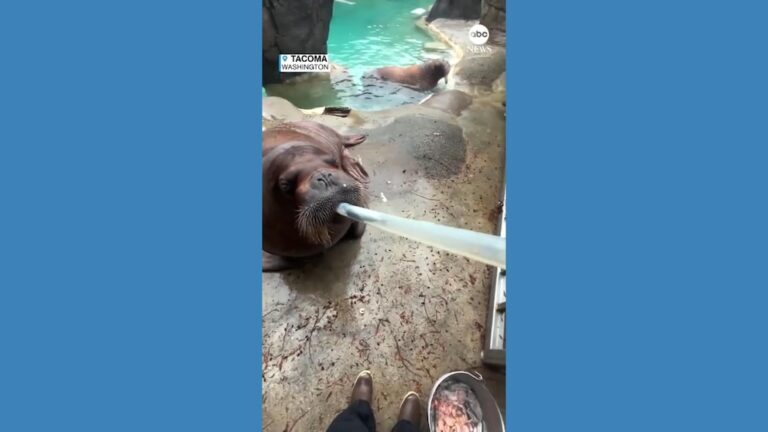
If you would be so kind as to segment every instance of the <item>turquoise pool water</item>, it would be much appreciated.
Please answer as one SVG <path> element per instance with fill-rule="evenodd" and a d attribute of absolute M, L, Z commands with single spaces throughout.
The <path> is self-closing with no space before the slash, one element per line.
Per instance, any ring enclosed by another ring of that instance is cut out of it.
<path fill-rule="evenodd" d="M 331 81 L 308 78 L 303 82 L 268 86 L 267 94 L 286 98 L 301 108 L 312 108 L 320 106 L 347 106 L 354 109 L 371 110 L 382 109 L 419 101 L 429 94 L 408 89 L 394 84 L 382 82 L 364 83 L 361 79 L 366 72 L 382 66 L 406 66 L 421 62 L 429 58 L 445 58 L 449 54 L 445 51 L 425 51 L 424 44 L 433 40 L 427 33 L 416 25 L 417 16 L 410 12 L 418 8 L 429 9 L 433 0 L 346 0 L 334 2 L 328 45 L 329 62 L 341 67 L 331 73 Z"/>
<path fill-rule="evenodd" d="M 346 67 L 353 79 L 359 79 L 363 73 L 374 68 L 391 65 L 402 66 L 421 62 L 424 56 L 423 43 L 433 40 L 423 31 L 415 26 L 415 17 L 410 11 L 419 8 L 428 9 L 433 0 L 349 0 L 357 4 L 352 5 L 335 1 L 328 43 L 329 60 Z"/>

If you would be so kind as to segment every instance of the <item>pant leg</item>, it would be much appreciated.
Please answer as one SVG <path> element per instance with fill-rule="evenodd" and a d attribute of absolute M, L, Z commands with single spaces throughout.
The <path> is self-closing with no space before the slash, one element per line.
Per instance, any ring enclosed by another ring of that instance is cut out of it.
<path fill-rule="evenodd" d="M 334 418 L 326 432 L 376 432 L 374 415 L 371 407 L 369 403 L 365 401 L 359 400 L 352 404 Z"/>
<path fill-rule="evenodd" d="M 418 426 L 411 422 L 406 420 L 399 420 L 395 425 L 392 430 L 392 432 L 418 432 Z"/>

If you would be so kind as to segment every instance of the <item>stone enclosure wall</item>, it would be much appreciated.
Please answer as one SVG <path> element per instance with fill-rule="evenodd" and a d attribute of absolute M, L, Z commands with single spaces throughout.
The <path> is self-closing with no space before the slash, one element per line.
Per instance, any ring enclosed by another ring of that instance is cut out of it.
<path fill-rule="evenodd" d="M 487 27 L 492 35 L 504 36 L 506 28 L 505 22 L 506 16 L 505 0 L 483 0 L 482 9 L 482 15 L 480 19 L 480 23 Z M 503 37 L 494 37 L 493 39 L 496 43 L 503 41 Z"/>
<path fill-rule="evenodd" d="M 481 0 L 436 0 L 425 21 L 430 22 L 438 18 L 455 19 L 462 19 L 466 20 L 479 19 L 481 15 Z"/>
<path fill-rule="evenodd" d="M 479 19 L 479 22 L 487 27 L 491 34 L 490 42 L 499 45 L 505 45 L 505 38 L 506 0 L 436 0 L 431 9 L 426 19 L 427 23 L 439 18 L 469 20 L 474 20 Z"/>

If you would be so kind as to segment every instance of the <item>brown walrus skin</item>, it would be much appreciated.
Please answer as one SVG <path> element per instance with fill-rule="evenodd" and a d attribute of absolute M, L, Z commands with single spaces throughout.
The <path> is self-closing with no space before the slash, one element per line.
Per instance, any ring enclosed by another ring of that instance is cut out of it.
<path fill-rule="evenodd" d="M 319 254 L 336 244 L 343 238 L 360 238 L 366 229 L 364 224 L 351 221 L 335 212 L 336 207 L 343 202 L 364 207 L 367 202 L 367 185 L 369 177 L 362 164 L 351 156 L 347 148 L 360 144 L 366 139 L 366 135 L 342 135 L 329 127 L 313 121 L 300 121 L 280 124 L 263 132 L 263 271 L 279 271 L 298 265 L 303 258 Z"/>
<path fill-rule="evenodd" d="M 384 67 L 373 70 L 371 74 L 383 80 L 388 81 L 396 82 L 408 87 L 423 91 L 430 90 L 436 86 L 440 79 L 444 79 L 447 84 L 447 76 L 450 71 L 450 64 L 443 60 L 430 60 L 423 63 L 406 67 L 400 67 L 394 66 Z"/>

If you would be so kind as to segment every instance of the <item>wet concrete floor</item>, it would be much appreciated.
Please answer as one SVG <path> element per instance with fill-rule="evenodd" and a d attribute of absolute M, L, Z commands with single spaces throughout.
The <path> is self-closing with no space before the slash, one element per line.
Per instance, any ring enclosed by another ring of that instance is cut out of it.
<path fill-rule="evenodd" d="M 483 369 L 480 357 L 485 333 L 486 314 L 492 273 L 490 267 L 369 227 L 361 240 L 344 242 L 301 269 L 263 276 L 263 407 L 265 431 L 324 431 L 335 414 L 346 406 L 354 376 L 362 369 L 372 370 L 375 382 L 374 407 L 379 428 L 384 432 L 394 425 L 400 400 L 407 391 L 415 390 L 426 400 L 436 378 L 454 370 L 479 370 L 495 390 L 503 407 L 503 375 Z M 364 118 L 341 119 L 328 116 L 315 117 L 343 132 L 368 132 L 368 140 L 351 151 L 361 158 L 370 175 L 370 208 L 391 214 L 489 233 L 496 231 L 494 210 L 502 190 L 504 149 L 504 118 L 500 106 L 476 101 L 458 117 L 418 105 Z"/>

